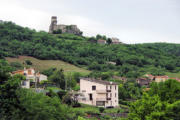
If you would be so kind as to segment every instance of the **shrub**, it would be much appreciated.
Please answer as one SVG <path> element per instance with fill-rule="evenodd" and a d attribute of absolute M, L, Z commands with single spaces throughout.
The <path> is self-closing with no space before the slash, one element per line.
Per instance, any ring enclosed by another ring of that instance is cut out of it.
<path fill-rule="evenodd" d="M 29 60 L 25 60 L 25 63 L 28 65 L 32 65 L 33 63 Z"/>
<path fill-rule="evenodd" d="M 106 108 L 100 107 L 99 109 L 100 113 L 103 113 L 105 109 Z"/>

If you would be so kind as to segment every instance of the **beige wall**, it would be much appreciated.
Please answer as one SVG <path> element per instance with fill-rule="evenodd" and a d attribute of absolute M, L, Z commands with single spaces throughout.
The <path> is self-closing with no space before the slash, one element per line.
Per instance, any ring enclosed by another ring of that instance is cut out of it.
<path fill-rule="evenodd" d="M 166 78 L 155 78 L 155 82 L 163 82 L 167 80 Z"/>
<path fill-rule="evenodd" d="M 117 107 L 118 105 L 118 85 L 112 85 L 108 85 L 100 84 L 95 82 L 91 82 L 86 80 L 81 79 L 80 82 L 80 91 L 84 96 L 86 100 L 79 100 L 80 103 L 82 103 L 96 106 L 96 102 L 99 101 L 105 101 L 105 105 L 104 107 L 112 106 Z M 89 99 L 89 94 L 92 94 L 93 99 L 91 102 Z M 108 86 L 108 90 L 110 90 L 112 90 L 110 91 L 112 92 L 107 92 L 106 90 L 106 86 Z M 92 90 L 92 86 L 96 86 L 96 90 Z M 110 99 L 111 97 L 111 100 L 107 100 L 107 95 Z M 111 89 L 110 88 L 110 86 L 111 86 Z M 116 86 L 116 90 L 115 87 L 115 86 Z"/>
<path fill-rule="evenodd" d="M 26 80 L 21 82 L 21 87 L 24 88 L 28 88 L 29 90 L 30 86 L 30 80 Z"/>

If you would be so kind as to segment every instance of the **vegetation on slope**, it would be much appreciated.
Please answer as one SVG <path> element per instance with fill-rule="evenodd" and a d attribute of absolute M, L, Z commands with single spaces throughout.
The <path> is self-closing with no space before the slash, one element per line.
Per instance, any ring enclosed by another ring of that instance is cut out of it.
<path fill-rule="evenodd" d="M 6 59 L 9 63 L 20 62 L 22 65 L 26 60 L 30 60 L 32 63 L 31 67 L 32 67 L 41 72 L 48 69 L 53 68 L 59 69 L 63 69 L 65 73 L 72 72 L 79 72 L 86 75 L 90 73 L 91 72 L 85 69 L 80 68 L 68 63 L 58 60 L 43 60 L 37 59 L 33 57 L 27 56 L 20 56 L 17 58 L 13 58 L 7 57 Z"/>
<path fill-rule="evenodd" d="M 179 66 L 180 68 L 180 57 L 168 53 L 151 45 L 142 44 L 128 45 L 118 44 L 120 45 L 102 45 L 94 43 L 88 41 L 89 39 L 85 37 L 81 37 L 73 35 L 51 35 L 45 32 L 37 32 L 28 28 L 24 28 L 9 22 L 4 22 L 6 23 L 0 24 L 0 57 L 14 57 L 20 55 L 32 56 L 40 59 L 53 60 L 61 60 L 81 67 L 86 66 L 89 70 L 105 72 L 106 71 L 116 72 L 118 76 L 133 77 L 138 77 L 146 73 L 151 73 L 157 75 L 162 75 L 166 72 L 173 72 L 175 73 L 180 71 Z M 107 62 L 115 62 L 117 65 L 110 64 Z"/>

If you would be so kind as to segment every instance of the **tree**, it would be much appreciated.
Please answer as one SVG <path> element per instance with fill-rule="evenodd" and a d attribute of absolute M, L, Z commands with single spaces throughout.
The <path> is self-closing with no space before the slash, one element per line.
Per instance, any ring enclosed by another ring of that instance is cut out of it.
<path fill-rule="evenodd" d="M 73 77 L 76 81 L 77 82 L 79 83 L 80 81 L 81 74 L 79 72 L 75 72 L 74 74 L 73 72 Z"/>
<path fill-rule="evenodd" d="M 25 60 L 25 63 L 28 65 L 32 65 L 33 63 L 29 60 Z"/>
<path fill-rule="evenodd" d="M 0 87 L 0 119 L 5 120 L 60 120 L 75 119 L 73 114 L 69 115 L 68 113 L 71 113 L 70 109 L 67 106 L 60 103 L 60 99 L 56 96 L 52 98 L 44 95 L 45 94 L 33 92 L 32 90 L 26 89 L 21 88 L 21 81 L 26 79 L 25 78 L 25 77 L 21 75 L 9 76 L 9 71 L 8 73 L 9 66 L 3 61 L 2 63 L 0 60 L 0 78 L 1 82 Z"/>
<path fill-rule="evenodd" d="M 15 70 L 23 69 L 23 67 L 21 63 L 17 62 L 12 62 L 11 61 L 10 66 Z"/>
<path fill-rule="evenodd" d="M 180 116 L 180 100 L 175 102 L 174 103 L 167 106 L 166 115 L 167 118 L 174 120 L 179 120 Z"/>
<path fill-rule="evenodd" d="M 19 98 L 16 93 L 17 91 L 17 90 L 21 89 L 21 81 L 26 79 L 25 78 L 25 77 L 21 75 L 16 75 L 12 77 L 10 76 L 8 70 L 9 72 L 9 67 L 7 63 L 5 61 L 1 61 L 0 64 L 0 82 L 1 80 L 0 87 L 0 117 L 3 119 L 12 119 L 12 116 L 14 116 L 14 120 L 15 119 L 20 117 L 20 111 L 24 109 L 19 105 Z"/>
<path fill-rule="evenodd" d="M 180 82 L 179 82 L 175 80 L 166 80 L 168 81 L 157 83 L 153 83 L 151 84 L 151 88 L 149 92 L 148 91 L 149 95 L 158 95 L 160 97 L 161 101 L 167 101 L 168 103 L 172 103 L 178 100 L 179 98 L 180 100 L 180 94 L 178 94 L 176 93 L 180 93 Z"/>
<path fill-rule="evenodd" d="M 65 89 L 65 83 L 66 85 L 65 81 L 65 77 L 63 71 L 63 69 L 62 69 L 55 71 L 52 76 L 51 75 L 49 79 L 53 82 L 60 88 Z"/>
<path fill-rule="evenodd" d="M 112 43 L 112 39 L 110 38 L 108 38 L 107 41 L 108 44 L 111 44 Z"/>
<path fill-rule="evenodd" d="M 165 113 L 166 103 L 161 102 L 159 97 L 157 96 L 151 96 L 153 97 L 149 96 L 146 92 L 141 99 L 136 101 L 137 102 L 132 103 L 132 104 L 130 108 L 130 112 L 128 116 L 129 120 L 165 120 L 166 116 L 165 118 Z"/>

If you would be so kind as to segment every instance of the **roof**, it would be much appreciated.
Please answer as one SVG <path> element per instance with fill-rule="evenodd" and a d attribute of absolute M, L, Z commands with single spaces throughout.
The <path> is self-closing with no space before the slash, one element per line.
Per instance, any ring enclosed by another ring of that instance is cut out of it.
<path fill-rule="evenodd" d="M 27 75 L 32 75 L 32 73 L 33 75 L 32 70 L 35 70 L 32 68 L 27 69 L 21 70 L 13 71 L 12 74 L 19 74 L 24 75 L 25 71 L 27 71 Z"/>
<path fill-rule="evenodd" d="M 102 80 L 97 80 L 93 78 L 82 78 L 80 79 L 84 80 L 97 83 L 107 85 L 119 85 L 117 83 L 113 82 L 106 81 Z"/>
<path fill-rule="evenodd" d="M 119 39 L 117 38 L 111 38 L 112 42 L 115 43 L 119 43 Z"/>
<path fill-rule="evenodd" d="M 13 71 L 12 74 L 19 74 L 23 75 L 24 74 L 24 70 L 16 70 L 18 71 Z"/>
<path fill-rule="evenodd" d="M 155 76 L 155 78 L 170 78 L 167 76 Z"/>
<path fill-rule="evenodd" d="M 98 42 L 100 42 L 105 43 L 106 41 L 107 40 L 99 39 Z"/>

